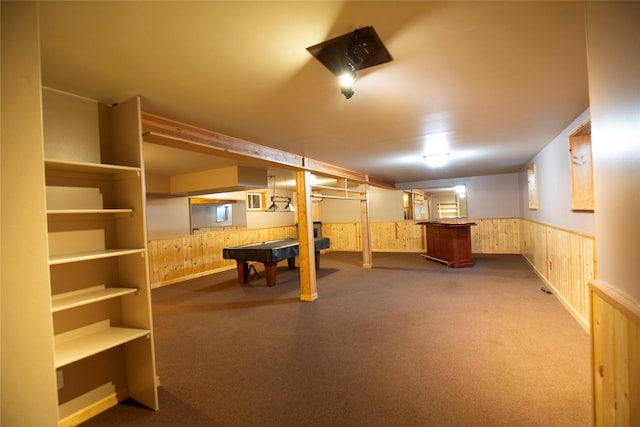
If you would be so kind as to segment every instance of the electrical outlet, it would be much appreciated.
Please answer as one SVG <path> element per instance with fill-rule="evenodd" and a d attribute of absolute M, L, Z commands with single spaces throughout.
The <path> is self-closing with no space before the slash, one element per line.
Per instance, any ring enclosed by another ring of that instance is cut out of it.
<path fill-rule="evenodd" d="M 63 373 L 62 369 L 58 369 L 56 372 L 57 376 L 57 389 L 59 390 L 63 388 L 64 386 L 64 382 Z"/>

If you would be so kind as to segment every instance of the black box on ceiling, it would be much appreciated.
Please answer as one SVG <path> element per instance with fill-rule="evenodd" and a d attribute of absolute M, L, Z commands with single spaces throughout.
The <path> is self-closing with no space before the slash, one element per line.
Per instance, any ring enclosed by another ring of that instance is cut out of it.
<path fill-rule="evenodd" d="M 310 53 L 335 75 L 339 76 L 350 64 L 356 71 L 391 61 L 392 57 L 380 39 L 372 26 L 368 26 L 312 46 L 307 48 Z"/>

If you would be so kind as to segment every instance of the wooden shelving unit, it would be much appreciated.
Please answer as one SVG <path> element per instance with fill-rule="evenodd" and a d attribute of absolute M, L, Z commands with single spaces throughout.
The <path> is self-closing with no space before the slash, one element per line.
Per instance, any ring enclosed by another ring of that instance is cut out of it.
<path fill-rule="evenodd" d="M 59 256 L 51 256 L 49 260 L 49 265 L 53 265 L 69 263 L 75 263 L 83 261 L 98 260 L 98 259 L 123 256 L 137 253 L 142 254 L 144 253 L 144 249 L 105 249 L 107 250 L 86 252 L 67 254 Z"/>
<path fill-rule="evenodd" d="M 335 185 L 314 184 L 311 186 L 312 190 L 312 198 L 321 199 L 325 199 L 358 200 L 365 200 L 366 196 L 366 191 L 362 191 L 358 185 L 357 187 L 349 186 L 348 179 L 335 179 Z"/>
<path fill-rule="evenodd" d="M 137 291 L 137 288 L 129 288 L 107 287 L 103 285 L 96 286 L 77 290 L 52 296 L 52 312 L 55 312 L 69 309 L 80 306 L 89 304 L 134 293 Z"/>
<path fill-rule="evenodd" d="M 460 216 L 459 208 L 458 203 L 443 202 L 445 203 L 438 203 L 437 210 L 438 208 L 438 218 L 456 218 Z"/>
<path fill-rule="evenodd" d="M 108 324 L 103 322 L 77 329 L 64 334 L 55 335 L 55 356 L 56 368 L 60 368 L 104 351 L 148 335 L 149 330 L 131 328 L 113 327 Z"/>
<path fill-rule="evenodd" d="M 65 210 L 59 209 L 61 210 L 48 210 L 46 215 L 77 215 L 100 214 L 129 214 L 133 213 L 133 209 L 84 209 L 86 210 L 78 209 L 73 209 Z"/>
<path fill-rule="evenodd" d="M 47 235 L 49 254 L 51 313 L 53 323 L 54 363 L 58 380 L 58 421 L 60 425 L 79 423 L 129 396 L 152 409 L 158 409 L 147 255 L 139 99 L 135 98 L 112 108 L 87 99 L 45 88 L 43 94 Z"/>

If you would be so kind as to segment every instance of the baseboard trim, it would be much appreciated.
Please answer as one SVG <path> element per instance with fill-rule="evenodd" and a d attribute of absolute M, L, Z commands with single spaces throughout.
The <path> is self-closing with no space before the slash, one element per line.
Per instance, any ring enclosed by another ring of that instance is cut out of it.
<path fill-rule="evenodd" d="M 59 421 L 59 427 L 67 427 L 76 426 L 104 411 L 118 404 L 118 396 L 116 393 L 112 393 L 96 402 L 64 418 Z"/>

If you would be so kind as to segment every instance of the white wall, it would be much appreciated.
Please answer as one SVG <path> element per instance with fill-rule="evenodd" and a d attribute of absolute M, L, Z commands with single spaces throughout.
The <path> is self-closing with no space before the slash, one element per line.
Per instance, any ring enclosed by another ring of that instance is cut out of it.
<path fill-rule="evenodd" d="M 238 227 L 247 227 L 247 214 L 248 212 L 246 208 L 246 200 L 236 202 L 232 206 L 232 221 L 231 225 Z"/>
<path fill-rule="evenodd" d="M 402 191 L 398 190 L 391 190 L 375 187 L 370 187 L 369 194 L 369 222 L 398 221 L 404 220 Z M 321 202 L 321 222 L 326 223 L 357 222 L 361 222 L 360 204 L 360 200 L 325 199 Z"/>
<path fill-rule="evenodd" d="M 520 217 L 518 185 L 518 174 L 504 174 L 446 179 L 408 182 L 396 184 L 398 188 L 405 190 L 414 189 L 423 189 L 461 185 L 466 185 L 467 191 L 467 205 L 468 217 L 473 219 L 490 218 L 513 218 Z"/>
<path fill-rule="evenodd" d="M 640 265 L 638 253 L 640 248 L 640 138 L 640 27 L 640 2 L 587 2 L 589 82 L 592 122 L 592 144 L 594 164 L 596 250 L 598 258 L 597 279 L 625 296 L 630 305 L 640 307 Z"/>
<path fill-rule="evenodd" d="M 248 229 L 275 227 L 280 226 L 292 225 L 296 223 L 296 212 L 274 212 L 252 211 L 247 211 L 247 223 L 246 225 Z"/>
<path fill-rule="evenodd" d="M 190 234 L 189 201 L 189 197 L 181 197 L 179 198 L 155 199 L 147 199 L 146 207 L 147 221 L 147 236 L 149 240 L 180 236 Z"/>
<path fill-rule="evenodd" d="M 369 220 L 372 222 L 397 221 L 404 220 L 403 197 L 403 191 L 397 190 L 391 190 L 375 187 L 370 187 L 369 210 Z"/>
<path fill-rule="evenodd" d="M 591 234 L 594 234 L 594 213 L 584 211 L 572 211 L 571 206 L 572 197 L 571 192 L 570 160 L 569 149 L 569 135 L 589 119 L 589 110 L 587 109 L 574 120 L 553 140 L 539 152 L 519 174 L 519 190 L 520 198 L 519 202 L 521 217 L 547 224 Z M 528 203 L 527 167 L 535 162 L 536 167 L 538 198 L 538 210 L 529 210 Z"/>

